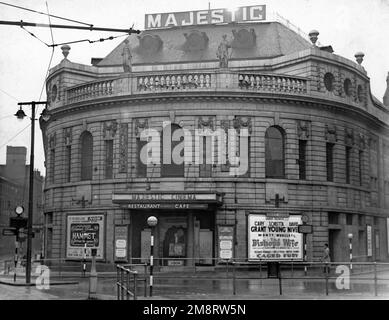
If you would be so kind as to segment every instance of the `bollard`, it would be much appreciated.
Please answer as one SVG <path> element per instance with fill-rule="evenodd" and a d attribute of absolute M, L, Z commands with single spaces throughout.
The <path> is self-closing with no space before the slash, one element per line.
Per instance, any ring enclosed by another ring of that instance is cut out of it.
<path fill-rule="evenodd" d="M 97 249 L 92 249 L 91 251 L 92 259 L 90 275 L 89 280 L 89 292 L 88 299 L 97 299 L 97 280 L 96 261 L 96 257 Z"/>
<path fill-rule="evenodd" d="M 126 271 L 126 299 L 129 300 L 130 296 L 129 292 L 130 280 L 130 272 L 128 271 Z"/>
<path fill-rule="evenodd" d="M 278 276 L 279 280 L 279 287 L 280 295 L 282 295 L 282 285 L 281 272 L 279 274 L 279 278 Z"/>
<path fill-rule="evenodd" d="M 374 262 L 374 280 L 375 296 L 379 295 L 378 294 L 378 290 L 377 283 L 378 278 L 377 280 L 377 264 L 378 263 Z"/>
<path fill-rule="evenodd" d="M 325 262 L 325 274 L 326 290 L 326 295 L 328 296 L 329 293 L 328 286 L 329 283 L 328 282 L 329 278 L 328 280 L 329 276 L 328 271 L 328 262 Z"/>
<path fill-rule="evenodd" d="M 134 276 L 134 280 L 133 295 L 133 299 L 136 300 L 137 300 L 137 273 L 135 270 Z"/>
<path fill-rule="evenodd" d="M 147 271 L 147 264 L 144 264 L 144 297 L 147 297 L 147 281 L 146 277 Z"/>
<path fill-rule="evenodd" d="M 120 300 L 120 268 L 121 267 L 117 266 L 117 300 Z"/>
<path fill-rule="evenodd" d="M 233 264 L 233 295 L 236 295 L 236 267 L 234 261 Z"/>

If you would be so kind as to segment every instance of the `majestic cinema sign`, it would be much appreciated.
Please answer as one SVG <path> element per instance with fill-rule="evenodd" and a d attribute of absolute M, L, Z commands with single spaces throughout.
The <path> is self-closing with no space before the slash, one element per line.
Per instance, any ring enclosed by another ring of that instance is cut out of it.
<path fill-rule="evenodd" d="M 124 204 L 128 205 L 128 208 L 133 209 L 153 209 L 172 208 L 181 209 L 196 208 L 193 204 L 204 203 L 222 203 L 221 195 L 217 193 L 195 192 L 133 192 L 131 193 L 112 193 L 112 199 L 113 203 Z M 143 206 L 139 205 L 141 204 L 146 204 Z"/>
<path fill-rule="evenodd" d="M 169 28 L 172 27 L 189 26 L 213 24 L 219 24 L 235 22 L 252 22 L 266 20 L 266 5 L 257 5 L 255 6 L 250 6 L 240 7 L 233 9 L 214 9 L 194 11 L 166 13 L 146 14 L 145 17 L 145 29 Z"/>

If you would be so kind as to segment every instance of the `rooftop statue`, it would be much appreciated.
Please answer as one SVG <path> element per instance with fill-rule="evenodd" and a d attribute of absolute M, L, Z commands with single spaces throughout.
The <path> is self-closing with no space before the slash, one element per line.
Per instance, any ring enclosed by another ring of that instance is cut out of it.
<path fill-rule="evenodd" d="M 222 68 L 227 68 L 228 66 L 228 62 L 229 58 L 228 49 L 232 47 L 231 46 L 227 40 L 227 35 L 223 35 L 223 39 L 221 43 L 219 45 L 217 50 L 216 55 L 219 60 L 219 67 Z"/>
<path fill-rule="evenodd" d="M 122 52 L 122 63 L 124 71 L 124 72 L 128 73 L 131 72 L 132 61 L 132 57 L 129 45 L 129 41 L 127 39 L 123 42 L 125 42 L 125 45 Z"/>

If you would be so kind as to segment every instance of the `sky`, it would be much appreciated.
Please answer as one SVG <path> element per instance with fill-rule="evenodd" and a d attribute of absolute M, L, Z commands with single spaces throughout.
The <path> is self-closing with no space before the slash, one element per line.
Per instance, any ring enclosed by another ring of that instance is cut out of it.
<path fill-rule="evenodd" d="M 386 80 L 389 70 L 389 0 L 210 0 L 198 0 L 192 2 L 173 0 L 39 0 L 4 0 L 4 2 L 42 12 L 49 10 L 50 14 L 94 25 L 98 27 L 144 29 L 144 15 L 148 13 L 174 12 L 198 10 L 222 8 L 232 8 L 249 5 L 267 5 L 267 13 L 276 12 L 307 33 L 314 28 L 320 32 L 319 41 L 322 45 L 331 45 L 337 54 L 354 61 L 354 54 L 361 50 L 365 55 L 363 65 L 370 77 L 372 93 L 381 101 L 386 89 Z M 13 115 L 18 109 L 18 102 L 46 100 L 44 84 L 48 67 L 57 65 L 63 57 L 59 46 L 55 48 L 51 61 L 52 49 L 18 26 L 0 25 L 0 164 L 5 164 L 7 145 L 27 147 L 27 163 L 29 163 L 30 140 L 31 134 L 30 119 L 19 120 Z M 114 40 L 94 43 L 83 42 L 78 44 L 72 44 L 68 59 L 74 62 L 90 65 L 91 57 L 104 57 L 125 39 L 121 37 Z M 54 44 L 84 39 L 95 40 L 121 34 L 106 32 L 96 32 L 65 29 L 52 29 Z M 42 23 L 49 23 L 47 16 L 10 7 L 0 3 L 0 20 Z M 38 121 L 36 121 L 35 140 L 35 167 L 45 174 L 42 137 Z M 26 29 L 47 44 L 53 44 L 50 28 L 41 28 L 27 27 Z M 52 18 L 50 23 L 59 24 L 80 25 L 75 23 Z M 30 118 L 32 109 L 28 106 L 23 109 Z M 41 106 L 36 113 L 43 111 Z"/>

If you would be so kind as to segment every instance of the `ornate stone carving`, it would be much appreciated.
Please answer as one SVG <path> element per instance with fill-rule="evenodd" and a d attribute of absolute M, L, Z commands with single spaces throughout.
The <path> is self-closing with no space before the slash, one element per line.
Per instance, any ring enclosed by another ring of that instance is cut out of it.
<path fill-rule="evenodd" d="M 127 172 L 127 168 L 128 148 L 128 123 L 122 123 L 121 125 L 120 123 L 119 136 L 119 173 L 123 173 Z"/>
<path fill-rule="evenodd" d="M 139 47 L 137 51 L 142 54 L 154 54 L 161 50 L 163 43 L 162 39 L 157 35 L 148 34 L 144 34 L 140 36 L 138 36 L 139 42 Z"/>
<path fill-rule="evenodd" d="M 107 121 L 103 123 L 103 138 L 107 140 L 113 139 L 116 133 L 118 124 L 116 120 L 111 120 L 113 121 Z"/>
<path fill-rule="evenodd" d="M 365 149 L 366 147 L 366 141 L 365 136 L 361 133 L 359 133 L 358 136 L 358 145 L 359 149 Z"/>
<path fill-rule="evenodd" d="M 81 131 L 83 132 L 84 131 L 88 131 L 88 127 L 87 120 L 84 119 L 82 123 L 82 126 Z"/>
<path fill-rule="evenodd" d="M 186 40 L 183 46 L 183 50 L 186 51 L 191 51 L 204 50 L 208 45 L 209 39 L 205 32 L 200 32 L 195 30 L 188 33 L 184 33 L 184 36 Z"/>
<path fill-rule="evenodd" d="M 337 135 L 336 126 L 334 125 L 327 125 L 326 123 L 325 128 L 325 137 L 326 141 L 334 143 L 337 142 Z"/>
<path fill-rule="evenodd" d="M 352 128 L 345 128 L 345 145 L 349 146 L 353 146 L 354 142 L 354 133 Z"/>
<path fill-rule="evenodd" d="M 209 115 L 208 120 L 202 119 L 204 118 L 200 116 L 198 120 L 198 128 L 201 129 L 207 129 L 214 130 L 214 117 L 210 116 Z"/>
<path fill-rule="evenodd" d="M 68 127 L 70 128 L 64 128 L 64 143 L 66 146 L 71 145 L 72 141 L 72 127 Z"/>
<path fill-rule="evenodd" d="M 301 140 L 306 140 L 309 138 L 310 134 L 310 123 L 309 121 L 299 120 L 297 122 L 297 128 L 298 138 Z"/>
<path fill-rule="evenodd" d="M 234 28 L 232 31 L 234 38 L 234 39 L 231 44 L 232 49 L 233 48 L 242 49 L 246 49 L 254 47 L 256 43 L 256 36 L 255 31 L 254 29 L 250 29 L 250 31 L 246 29 L 241 29 L 237 32 Z"/>
<path fill-rule="evenodd" d="M 248 133 L 251 134 L 252 132 L 252 130 L 251 117 L 248 117 L 236 116 L 233 121 L 233 125 L 236 130 L 240 133 L 240 129 L 243 128 L 244 128 L 248 129 Z"/>
<path fill-rule="evenodd" d="M 56 145 L 56 133 L 53 133 L 53 134 L 49 136 L 49 149 L 54 149 Z"/>
<path fill-rule="evenodd" d="M 124 72 L 128 73 L 132 71 L 132 57 L 128 39 L 127 38 L 124 42 L 125 44 L 123 48 L 122 55 L 122 64 Z"/>
<path fill-rule="evenodd" d="M 228 62 L 230 57 L 228 51 L 231 46 L 230 45 L 227 39 L 227 35 L 223 35 L 223 39 L 219 45 L 217 50 L 216 55 L 219 60 L 219 67 L 222 68 L 228 68 Z"/>
<path fill-rule="evenodd" d="M 142 118 L 136 118 L 135 121 L 135 136 L 137 137 L 141 136 L 140 135 L 141 130 L 147 129 L 149 128 L 148 123 L 148 119 L 146 118 L 140 119 Z"/>

